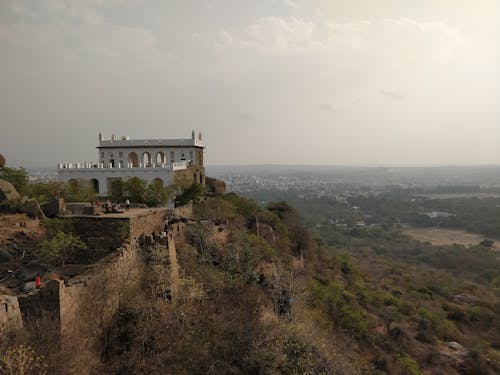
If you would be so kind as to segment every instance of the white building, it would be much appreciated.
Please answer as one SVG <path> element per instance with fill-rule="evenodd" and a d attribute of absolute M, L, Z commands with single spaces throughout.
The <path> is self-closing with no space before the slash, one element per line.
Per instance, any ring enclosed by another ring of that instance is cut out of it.
<path fill-rule="evenodd" d="M 149 183 L 155 180 L 161 181 L 164 186 L 170 185 L 177 179 L 187 179 L 205 185 L 205 175 L 203 157 L 203 143 L 201 133 L 196 138 L 194 130 L 190 139 L 131 139 L 127 136 L 117 138 L 113 135 L 110 140 L 105 140 L 101 132 L 99 135 L 98 162 L 62 163 L 58 164 L 58 172 L 59 180 L 65 182 L 84 180 L 89 181 L 97 193 L 102 196 L 106 196 L 111 190 L 111 186 L 114 181 L 120 181 L 132 177 L 138 177 L 145 180 Z"/>

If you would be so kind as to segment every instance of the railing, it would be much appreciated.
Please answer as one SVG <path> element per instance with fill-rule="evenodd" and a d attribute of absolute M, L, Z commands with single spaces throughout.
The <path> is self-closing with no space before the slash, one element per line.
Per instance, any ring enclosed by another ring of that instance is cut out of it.
<path fill-rule="evenodd" d="M 181 170 L 186 169 L 191 162 L 189 161 L 177 161 L 179 162 L 167 163 L 150 163 L 152 164 L 139 163 L 138 166 L 135 166 L 131 163 L 127 163 L 126 166 L 117 165 L 117 166 L 106 165 L 103 163 L 80 162 L 76 163 L 58 163 L 57 168 L 58 170 L 93 169 L 136 169 L 140 168 L 145 169 L 158 169 L 177 170 Z"/>

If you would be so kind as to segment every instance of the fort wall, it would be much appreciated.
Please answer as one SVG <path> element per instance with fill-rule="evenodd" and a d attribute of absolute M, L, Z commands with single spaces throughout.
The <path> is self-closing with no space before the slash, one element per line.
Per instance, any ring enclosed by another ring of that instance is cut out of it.
<path fill-rule="evenodd" d="M 0 295 L 0 332 L 4 331 L 8 329 L 20 329 L 23 327 L 21 311 L 19 307 L 19 304 L 17 296 Z"/>
<path fill-rule="evenodd" d="M 158 233 L 163 228 L 167 209 L 149 209 L 129 217 L 119 218 L 71 217 L 73 228 L 83 241 L 92 246 L 105 247 L 112 247 L 113 251 L 94 265 L 91 271 L 86 274 L 75 277 L 66 282 L 59 280 L 52 280 L 36 290 L 19 296 L 0 296 L 0 332 L 10 329 L 16 329 L 29 326 L 30 321 L 46 316 L 59 324 L 61 333 L 66 337 L 70 337 L 82 330 L 100 329 L 112 316 L 118 307 L 120 301 L 131 289 L 139 286 L 141 271 L 145 265 L 135 238 L 149 236 L 154 232 Z M 171 251 L 175 253 L 175 246 L 171 245 Z"/>

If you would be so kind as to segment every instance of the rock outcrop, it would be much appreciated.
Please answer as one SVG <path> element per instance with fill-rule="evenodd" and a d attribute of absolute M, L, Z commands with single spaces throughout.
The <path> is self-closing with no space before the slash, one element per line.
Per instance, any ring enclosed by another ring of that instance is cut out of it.
<path fill-rule="evenodd" d="M 5 180 L 0 180 L 0 203 L 3 203 L 9 201 L 16 201 L 20 199 L 21 198 L 19 194 L 13 185 L 9 182 Z"/>

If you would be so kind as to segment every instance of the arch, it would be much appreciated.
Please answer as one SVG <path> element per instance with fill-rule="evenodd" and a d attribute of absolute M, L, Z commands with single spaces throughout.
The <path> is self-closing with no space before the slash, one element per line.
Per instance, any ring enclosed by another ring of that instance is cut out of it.
<path fill-rule="evenodd" d="M 142 159 L 143 167 L 151 167 L 152 158 L 150 153 L 148 152 L 144 152 L 142 155 Z"/>
<path fill-rule="evenodd" d="M 160 178 L 156 178 L 152 180 L 152 184 L 159 186 L 161 186 L 163 189 L 163 180 Z"/>
<path fill-rule="evenodd" d="M 199 183 L 203 185 L 203 174 L 200 174 L 199 179 L 200 179 Z"/>
<path fill-rule="evenodd" d="M 79 185 L 78 180 L 77 180 L 73 178 L 67 181 L 67 183 L 69 187 L 72 191 L 77 191 L 79 187 Z"/>
<path fill-rule="evenodd" d="M 99 181 L 97 179 L 93 178 L 94 179 L 90 179 L 90 185 L 92 189 L 95 193 L 99 194 Z"/>
<path fill-rule="evenodd" d="M 158 152 L 157 152 L 155 160 L 156 164 L 159 165 L 166 163 L 165 156 L 164 152 L 160 151 Z"/>
<path fill-rule="evenodd" d="M 128 155 L 128 164 L 129 162 L 132 167 L 138 167 L 139 165 L 138 157 L 136 153 L 134 152 L 130 152 Z"/>

